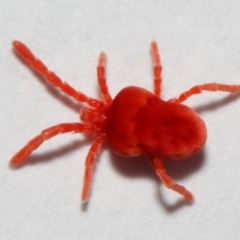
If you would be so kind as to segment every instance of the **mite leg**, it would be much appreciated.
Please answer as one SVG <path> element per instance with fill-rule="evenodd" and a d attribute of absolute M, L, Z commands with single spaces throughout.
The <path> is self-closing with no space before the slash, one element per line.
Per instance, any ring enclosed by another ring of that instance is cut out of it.
<path fill-rule="evenodd" d="M 86 158 L 85 165 L 85 170 L 83 184 L 82 192 L 81 197 L 82 202 L 87 202 L 89 197 L 90 189 L 92 180 L 93 170 L 95 164 L 95 160 L 106 137 L 105 135 L 101 135 L 95 140 L 90 149 Z"/>
<path fill-rule="evenodd" d="M 161 89 L 161 84 L 162 80 L 161 76 L 162 70 L 162 66 L 160 64 L 160 58 L 158 50 L 158 46 L 156 42 L 155 41 L 151 43 L 151 49 L 153 64 L 154 82 L 154 92 L 156 96 L 160 97 Z"/>
<path fill-rule="evenodd" d="M 208 84 L 198 85 L 197 85 L 184 92 L 177 97 L 169 100 L 167 101 L 172 102 L 180 103 L 186 100 L 193 95 L 202 93 L 202 91 L 220 91 L 233 93 L 240 92 L 240 85 L 233 85 L 214 83 L 206 83 Z"/>
<path fill-rule="evenodd" d="M 53 126 L 44 130 L 38 135 L 32 139 L 21 149 L 14 155 L 10 161 L 9 166 L 14 167 L 21 164 L 26 161 L 26 160 L 31 153 L 36 149 L 45 141 L 59 134 L 68 133 L 70 132 L 75 133 L 95 133 L 95 130 L 91 127 L 78 123 L 64 123 L 54 126 Z"/>
<path fill-rule="evenodd" d="M 99 87 L 105 102 L 107 105 L 111 105 L 112 101 L 112 99 L 108 91 L 108 87 L 107 86 L 105 73 L 106 65 L 106 54 L 102 52 L 99 57 L 97 69 L 97 74 Z"/>
<path fill-rule="evenodd" d="M 88 97 L 84 94 L 78 91 L 77 91 L 65 82 L 64 82 L 53 72 L 48 69 L 41 60 L 37 59 L 27 46 L 26 46 L 22 43 L 18 41 L 13 41 L 13 47 L 16 52 L 36 71 L 42 75 L 46 80 L 54 86 L 58 88 L 63 92 L 74 99 L 79 102 L 84 102 L 88 104 L 93 107 L 98 107 L 98 106 L 103 104 L 103 103 L 97 100 Z"/>
<path fill-rule="evenodd" d="M 175 191 L 182 195 L 187 201 L 193 201 L 193 195 L 184 187 L 174 182 L 166 172 L 166 171 L 163 165 L 163 161 L 161 157 L 151 158 L 149 156 L 149 162 L 151 166 L 152 166 L 163 183 L 166 187 Z"/>

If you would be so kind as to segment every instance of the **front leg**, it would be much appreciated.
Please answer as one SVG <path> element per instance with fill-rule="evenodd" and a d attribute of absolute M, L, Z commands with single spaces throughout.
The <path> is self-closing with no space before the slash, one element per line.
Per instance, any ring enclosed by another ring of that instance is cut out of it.
<path fill-rule="evenodd" d="M 23 163 L 24 163 L 31 153 L 39 147 L 44 141 L 48 140 L 53 137 L 57 136 L 58 134 L 71 133 L 87 133 L 96 134 L 96 131 L 92 126 L 79 123 L 63 123 L 51 127 L 44 130 L 38 135 L 30 140 L 27 144 L 14 155 L 10 161 L 9 166 L 14 167 L 15 167 Z"/>
<path fill-rule="evenodd" d="M 106 135 L 104 134 L 103 134 L 96 138 L 89 151 L 85 161 L 85 168 L 83 184 L 82 190 L 81 199 L 83 203 L 87 202 L 89 197 L 91 185 L 92 181 L 93 169 L 95 165 L 95 161 L 98 154 L 103 144 L 106 139 Z"/>
<path fill-rule="evenodd" d="M 31 67 L 33 69 L 39 73 L 41 75 L 51 84 L 66 94 L 74 99 L 79 102 L 84 102 L 88 104 L 92 107 L 97 108 L 103 105 L 101 101 L 91 98 L 87 96 L 81 92 L 76 90 L 67 83 L 62 81 L 55 73 L 49 70 L 41 60 L 36 57 L 35 56 L 28 47 L 19 41 L 14 40 L 12 44 L 14 49 Z"/>

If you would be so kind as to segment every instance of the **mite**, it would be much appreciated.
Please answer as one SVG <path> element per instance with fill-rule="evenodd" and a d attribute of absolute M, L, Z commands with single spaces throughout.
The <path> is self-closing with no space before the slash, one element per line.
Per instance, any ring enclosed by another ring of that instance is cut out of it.
<path fill-rule="evenodd" d="M 138 156 L 144 154 L 147 158 L 151 166 L 166 187 L 175 191 L 182 195 L 186 200 L 191 202 L 194 196 L 183 186 L 179 185 L 173 181 L 166 171 L 163 164 L 163 158 L 166 157 L 178 161 L 182 159 L 193 155 L 197 153 L 204 147 L 207 137 L 207 130 L 204 122 L 194 110 L 182 104 L 188 98 L 203 91 L 222 91 L 234 93 L 240 91 L 240 85 L 231 85 L 212 83 L 197 85 L 184 92 L 177 97 L 166 101 L 162 100 L 160 96 L 161 90 L 161 74 L 162 70 L 158 48 L 156 41 L 151 43 L 151 50 L 153 65 L 154 89 L 153 93 L 140 87 L 130 86 L 123 89 L 113 99 L 109 93 L 105 75 L 106 59 L 106 55 L 102 52 L 99 57 L 97 69 L 97 76 L 99 88 L 102 96 L 101 100 L 95 99 L 87 96 L 83 93 L 76 90 L 67 83 L 62 81 L 56 74 L 48 69 L 41 60 L 35 57 L 33 53 L 22 43 L 18 41 L 13 41 L 13 48 L 33 69 L 39 73 L 52 85 L 76 101 L 87 104 L 80 111 L 80 122 L 66 123 L 61 123 L 46 129 L 32 139 L 21 149 L 14 155 L 10 161 L 10 166 L 15 167 L 25 162 L 29 155 L 41 145 L 45 141 L 60 134 L 67 133 L 78 133 L 89 134 L 93 136 L 93 142 L 90 148 L 85 161 L 85 168 L 81 198 L 83 202 L 87 201 L 89 197 L 95 160 L 104 142 L 108 141 L 112 150 L 117 154 L 126 157 Z"/>

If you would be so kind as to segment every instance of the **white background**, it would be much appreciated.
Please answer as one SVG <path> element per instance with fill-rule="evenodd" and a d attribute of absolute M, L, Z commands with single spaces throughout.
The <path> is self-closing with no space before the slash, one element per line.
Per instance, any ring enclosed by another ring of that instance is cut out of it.
<path fill-rule="evenodd" d="M 240 84 L 240 4 L 238 0 L 221 1 L 149 0 L 94 1 L 72 0 L 53 1 L 45 0 L 1 0 L 0 7 L 0 112 L 0 144 L 1 148 L 0 175 L 0 238 L 5 240 L 38 239 L 167 239 L 175 240 L 188 239 L 240 239 L 240 203 L 240 94 L 208 93 L 193 97 L 185 103 L 195 109 L 205 121 L 208 128 L 208 140 L 203 152 L 189 159 L 177 163 L 167 160 L 166 165 L 169 174 L 178 182 L 186 186 L 195 195 L 195 202 L 191 206 L 182 200 L 180 196 L 164 187 L 144 158 L 131 159 L 118 157 L 111 152 L 107 144 L 103 148 L 94 172 L 94 179 L 90 200 L 86 206 L 81 205 L 80 199 L 85 157 L 92 141 L 90 136 L 86 141 L 83 136 L 69 134 L 57 137 L 45 143 L 37 150 L 23 167 L 13 170 L 8 168 L 8 162 L 12 155 L 30 139 L 43 129 L 61 122 L 73 122 L 78 120 L 80 106 L 45 82 L 44 79 L 31 70 L 12 50 L 11 41 L 17 39 L 27 44 L 33 51 L 42 60 L 63 79 L 76 88 L 93 97 L 99 98 L 96 80 L 96 64 L 99 53 L 104 50 L 108 55 L 107 77 L 110 92 L 114 97 L 119 90 L 128 85 L 140 86 L 149 90 L 153 89 L 150 52 L 150 42 L 155 39 L 159 45 L 163 69 L 163 98 L 168 99 L 177 95 L 195 85 L 210 82 Z"/>

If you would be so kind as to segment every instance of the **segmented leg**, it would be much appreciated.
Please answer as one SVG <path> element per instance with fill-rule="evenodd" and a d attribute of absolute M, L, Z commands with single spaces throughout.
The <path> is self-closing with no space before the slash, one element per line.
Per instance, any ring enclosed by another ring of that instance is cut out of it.
<path fill-rule="evenodd" d="M 78 123 L 64 123 L 51 127 L 44 130 L 38 135 L 32 139 L 20 150 L 16 153 L 10 161 L 9 165 L 12 167 L 22 164 L 32 152 L 36 149 L 45 141 L 59 134 L 68 133 L 70 132 L 75 133 L 95 133 L 95 129 L 92 127 Z"/>
<path fill-rule="evenodd" d="M 26 46 L 22 43 L 18 41 L 13 41 L 13 45 L 14 49 L 31 67 L 39 73 L 50 83 L 54 86 L 58 88 L 63 92 L 74 99 L 79 102 L 84 102 L 88 104 L 93 107 L 97 107 L 103 104 L 103 103 L 95 99 L 87 97 L 86 95 L 78 91 L 77 91 L 68 84 L 67 83 L 62 81 L 55 73 L 49 70 L 48 69 L 41 60 L 37 59 L 27 46 Z"/>
<path fill-rule="evenodd" d="M 153 64 L 154 82 L 154 92 L 156 96 L 160 97 L 161 89 L 161 83 L 162 81 L 161 76 L 162 68 L 160 64 L 160 58 L 158 50 L 158 46 L 156 42 L 155 41 L 151 43 L 151 48 Z"/>
<path fill-rule="evenodd" d="M 240 85 L 231 85 L 215 83 L 206 83 L 208 84 L 198 85 L 197 85 L 184 92 L 177 97 L 169 100 L 167 101 L 172 102 L 180 103 L 184 101 L 193 95 L 202 93 L 202 91 L 220 91 L 233 93 L 240 92 Z"/>
<path fill-rule="evenodd" d="M 83 185 L 81 199 L 83 202 L 87 202 L 89 197 L 90 189 L 92 180 L 93 170 L 95 164 L 95 160 L 106 137 L 105 135 L 101 135 L 95 140 L 90 149 L 86 158 L 85 165 L 85 169 Z"/>
<path fill-rule="evenodd" d="M 106 54 L 102 52 L 99 57 L 99 59 L 97 69 L 98 82 L 100 89 L 101 92 L 105 102 L 108 106 L 110 106 L 112 102 L 112 99 L 108 91 L 108 87 L 107 87 L 105 74 L 106 62 Z"/>
<path fill-rule="evenodd" d="M 148 158 L 149 160 L 150 165 L 152 166 L 163 183 L 166 187 L 175 191 L 182 195 L 185 199 L 189 201 L 193 201 L 193 195 L 184 187 L 174 182 L 166 172 L 166 171 L 163 165 L 163 161 L 162 158 L 158 157 L 154 158 Z"/>

